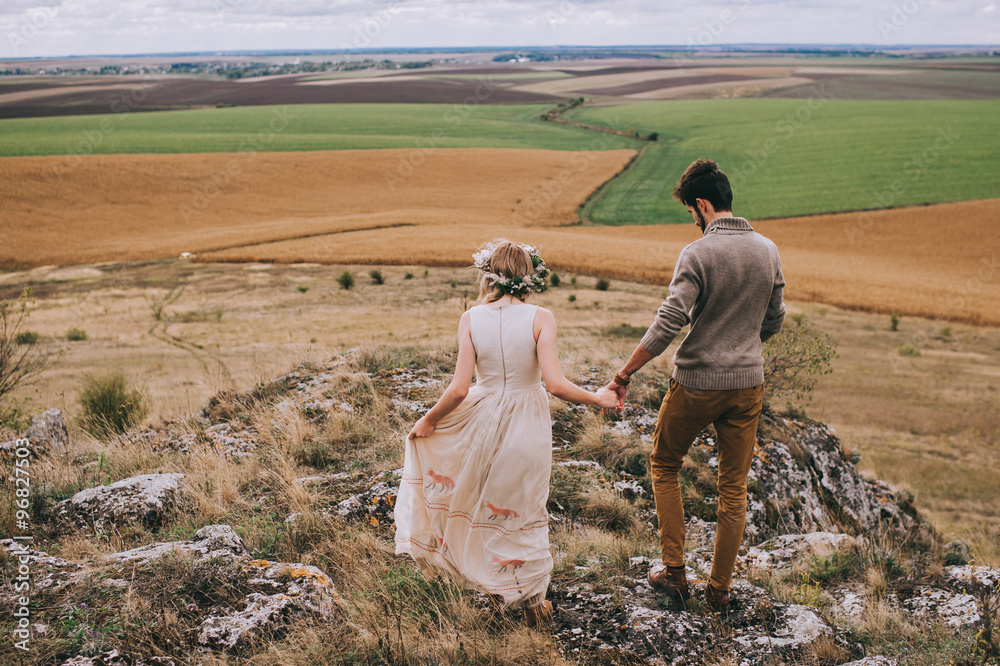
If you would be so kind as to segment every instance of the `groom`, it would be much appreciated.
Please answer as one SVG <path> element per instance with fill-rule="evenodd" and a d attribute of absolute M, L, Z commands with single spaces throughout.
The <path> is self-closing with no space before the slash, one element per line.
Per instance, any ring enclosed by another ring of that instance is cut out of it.
<path fill-rule="evenodd" d="M 728 613 L 731 576 L 744 531 L 746 514 L 746 480 L 752 461 L 764 387 L 762 342 L 780 331 L 784 317 L 782 290 L 784 283 L 776 244 L 753 230 L 748 221 L 731 213 L 733 195 L 729 180 L 714 161 L 700 158 L 689 166 L 678 181 L 672 195 L 686 206 L 704 235 L 680 251 L 669 288 L 670 293 L 632 355 L 609 385 L 623 402 L 631 376 L 665 349 L 688 322 L 691 328 L 674 355 L 674 371 L 658 415 L 650 464 L 659 528 L 663 567 L 649 571 L 649 583 L 680 603 L 690 598 L 684 563 L 685 522 L 678 477 L 684 457 L 696 436 L 709 424 L 714 424 L 718 437 L 718 517 L 713 565 L 705 596 L 710 608 Z"/>

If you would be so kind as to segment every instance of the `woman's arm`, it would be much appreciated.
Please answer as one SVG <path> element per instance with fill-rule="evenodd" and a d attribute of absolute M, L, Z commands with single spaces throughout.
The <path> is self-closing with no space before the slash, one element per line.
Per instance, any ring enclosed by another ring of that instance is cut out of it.
<path fill-rule="evenodd" d="M 438 422 L 461 404 L 468 394 L 473 373 L 475 368 L 476 354 L 471 335 L 471 314 L 467 311 L 461 316 L 458 332 L 459 352 L 454 376 L 446 390 L 431 410 L 417 421 L 406 438 L 428 437 L 434 430 Z"/>
<path fill-rule="evenodd" d="M 537 309 L 533 326 L 533 331 L 536 337 L 536 347 L 539 364 L 548 391 L 556 397 L 573 403 L 595 405 L 604 408 L 618 408 L 619 402 L 616 393 L 602 388 L 596 393 L 581 388 L 565 378 L 560 368 L 556 348 L 556 325 L 554 317 L 550 311 L 544 308 Z"/>

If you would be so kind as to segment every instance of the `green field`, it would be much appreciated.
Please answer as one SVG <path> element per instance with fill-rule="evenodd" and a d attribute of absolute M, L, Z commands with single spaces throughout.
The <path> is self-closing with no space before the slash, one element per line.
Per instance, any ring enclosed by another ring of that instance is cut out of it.
<path fill-rule="evenodd" d="M 534 148 L 567 150 L 637 148 L 640 142 L 536 120 L 549 105 L 472 106 L 428 104 L 347 104 L 339 105 L 290 105 L 283 107 L 263 106 L 0 120 L 0 156 L 49 155 L 59 154 L 223 152 L 247 150 L 247 138 L 263 132 L 257 150 L 282 151 L 432 147 L 449 148 L 483 147 Z"/>
<path fill-rule="evenodd" d="M 611 182 L 589 211 L 589 220 L 603 224 L 688 223 L 688 212 L 671 198 L 671 188 L 686 165 L 700 156 L 715 158 L 734 182 L 736 213 L 754 219 L 883 207 L 1000 197 L 1000 171 L 991 166 L 1000 149 L 1000 100 L 866 101 L 823 100 L 815 98 L 666 101 L 579 108 L 567 114 L 571 120 L 660 135 L 628 172 Z M 641 141 L 537 120 L 547 105 L 478 106 L 410 104 L 347 104 L 248 107 L 0 120 L 0 156 L 107 153 L 166 153 L 256 150 L 281 151 L 433 147 L 442 148 L 495 147 L 569 150 L 639 148 Z"/>
<path fill-rule="evenodd" d="M 749 218 L 760 218 L 1000 197 L 1000 171 L 992 166 L 1000 148 L 1000 100 L 928 101 L 848 101 L 815 99 L 809 100 L 746 99 L 649 102 L 624 106 L 582 107 L 567 115 L 575 121 L 659 134 L 659 139 L 628 172 L 611 183 L 589 215 L 595 223 L 611 224 L 689 223 L 689 213 L 671 198 L 672 187 L 687 164 L 699 157 L 712 157 L 731 178 L 735 190 L 734 211 Z"/>

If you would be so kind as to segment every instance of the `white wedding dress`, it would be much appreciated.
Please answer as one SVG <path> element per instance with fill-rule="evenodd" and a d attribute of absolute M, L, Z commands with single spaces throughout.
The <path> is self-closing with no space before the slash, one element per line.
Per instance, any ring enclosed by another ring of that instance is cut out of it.
<path fill-rule="evenodd" d="M 477 305 L 470 310 L 472 339 L 476 352 L 476 381 L 465 400 L 439 423 L 430 437 L 406 441 L 404 466 L 395 511 L 397 553 L 410 553 L 425 575 L 445 574 L 463 586 L 502 596 L 510 607 L 535 606 L 544 600 L 553 564 L 549 548 L 547 503 L 551 468 L 552 436 L 547 394 L 542 384 L 532 328 L 537 306 L 522 303 L 506 305 Z"/>

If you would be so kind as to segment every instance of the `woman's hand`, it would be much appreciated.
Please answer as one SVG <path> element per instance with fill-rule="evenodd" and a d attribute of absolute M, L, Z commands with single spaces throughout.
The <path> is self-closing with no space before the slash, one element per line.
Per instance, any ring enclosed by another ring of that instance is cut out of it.
<path fill-rule="evenodd" d="M 599 399 L 598 406 L 604 409 L 614 409 L 620 411 L 622 408 L 619 396 L 616 392 L 605 387 L 598 390 L 596 393 Z"/>
<path fill-rule="evenodd" d="M 407 436 L 407 439 L 424 438 L 428 437 L 435 431 L 435 425 L 426 420 L 426 415 L 417 421 Z"/>

